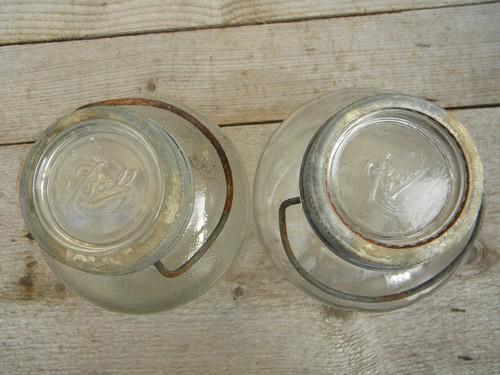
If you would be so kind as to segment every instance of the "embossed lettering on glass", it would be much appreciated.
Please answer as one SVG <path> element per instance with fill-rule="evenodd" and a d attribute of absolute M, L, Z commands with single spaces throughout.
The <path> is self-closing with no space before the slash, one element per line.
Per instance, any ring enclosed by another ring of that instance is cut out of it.
<path fill-rule="evenodd" d="M 42 249 L 48 264 L 66 284 L 94 303 L 113 310 L 133 313 L 150 312 L 174 307 L 192 300 L 207 290 L 222 276 L 234 259 L 243 242 L 248 221 L 249 201 L 246 176 L 238 155 L 231 143 L 218 129 L 199 114 L 179 104 L 152 99 L 131 98 L 104 101 L 85 106 L 63 118 L 46 130 L 31 150 L 24 165 L 20 186 L 22 211 L 30 230 Z"/>
<path fill-rule="evenodd" d="M 261 159 L 256 176 L 254 200 L 255 214 L 261 240 L 277 265 L 291 281 L 310 294 L 336 307 L 369 311 L 383 311 L 406 306 L 443 284 L 464 260 L 477 233 L 483 199 L 483 170 L 475 145 L 463 126 L 443 109 L 422 99 L 372 90 L 354 89 L 334 92 L 304 106 L 288 118 L 273 135 Z"/>

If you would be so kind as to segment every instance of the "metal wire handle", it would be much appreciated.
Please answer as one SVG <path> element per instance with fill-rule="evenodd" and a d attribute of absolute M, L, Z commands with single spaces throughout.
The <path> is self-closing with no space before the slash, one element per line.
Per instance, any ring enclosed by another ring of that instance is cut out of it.
<path fill-rule="evenodd" d="M 297 272 L 310 283 L 322 291 L 338 298 L 346 299 L 357 302 L 373 303 L 388 302 L 398 300 L 412 296 L 426 289 L 430 286 L 447 280 L 460 265 L 465 258 L 478 235 L 480 226 L 484 212 L 483 203 L 480 210 L 475 227 L 470 239 L 465 247 L 455 258 L 451 263 L 446 266 L 443 270 L 433 277 L 419 285 L 402 292 L 383 296 L 360 296 L 342 292 L 329 286 L 314 276 L 304 268 L 295 256 L 290 244 L 288 236 L 286 220 L 286 209 L 291 206 L 301 204 L 301 197 L 296 197 L 285 200 L 281 203 L 278 214 L 279 226 L 281 239 L 286 255 Z"/>
<path fill-rule="evenodd" d="M 227 156 L 215 135 L 202 122 L 192 115 L 184 110 L 172 104 L 153 99 L 137 98 L 121 98 L 101 101 L 89 104 L 79 108 L 79 109 L 97 106 L 126 106 L 130 105 L 143 106 L 150 106 L 172 112 L 186 120 L 200 131 L 210 142 L 216 151 L 222 165 L 226 181 L 226 197 L 223 211 L 219 220 L 213 231 L 206 240 L 192 256 L 180 266 L 172 270 L 166 268 L 164 264 L 160 261 L 154 263 L 157 270 L 164 276 L 168 278 L 175 278 L 185 273 L 195 264 L 200 260 L 220 234 L 228 218 L 232 206 L 233 198 L 233 180 L 231 168 Z"/>

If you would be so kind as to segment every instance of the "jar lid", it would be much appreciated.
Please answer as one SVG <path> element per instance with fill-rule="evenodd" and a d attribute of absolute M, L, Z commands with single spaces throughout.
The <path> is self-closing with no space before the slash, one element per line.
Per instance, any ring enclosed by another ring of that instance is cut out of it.
<path fill-rule="evenodd" d="M 93 107 L 78 110 L 63 118 L 47 129 L 31 150 L 24 165 L 20 188 L 23 212 L 31 231 L 44 250 L 65 264 L 93 273 L 128 273 L 141 268 L 160 258 L 177 239 L 187 223 L 192 209 L 193 191 L 189 167 L 178 144 L 160 125 L 143 116 L 120 107 Z"/>
<path fill-rule="evenodd" d="M 317 132 L 311 141 L 303 159 L 300 178 L 301 198 L 306 216 L 319 237 L 337 254 L 351 262 L 374 268 L 400 268 L 415 266 L 444 251 L 452 250 L 460 242 L 470 237 L 479 212 L 483 191 L 483 170 L 475 146 L 464 128 L 443 109 L 423 99 L 400 95 L 377 95 L 352 104 L 327 121 Z"/>

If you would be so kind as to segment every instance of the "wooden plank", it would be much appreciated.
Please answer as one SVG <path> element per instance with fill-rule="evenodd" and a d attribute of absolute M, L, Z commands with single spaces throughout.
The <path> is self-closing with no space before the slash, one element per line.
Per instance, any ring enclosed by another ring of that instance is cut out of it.
<path fill-rule="evenodd" d="M 208 2 L 203 0 L 190 0 L 179 3 L 173 0 L 162 1 L 154 0 L 137 1 L 133 0 L 94 0 L 82 2 L 69 2 L 61 0 L 46 0 L 33 3 L 32 1 L 4 0 L 0 6 L 0 44 L 24 43 L 28 42 L 84 38 L 182 29 L 285 21 L 315 17 L 327 17 L 437 7 L 481 3 L 485 0 L 419 0 L 415 1 L 405 0 L 363 0 L 359 1 L 343 0 L 282 1 L 278 0 L 255 0 L 251 2 L 244 0 L 217 0 Z"/>
<path fill-rule="evenodd" d="M 431 297 L 403 310 L 385 314 L 342 313 L 326 307 L 304 295 L 287 282 L 273 265 L 258 242 L 254 230 L 244 250 L 224 279 L 206 295 L 179 309 L 155 315 L 137 317 L 115 314 L 93 306 L 77 297 L 58 282 L 45 265 L 34 242 L 25 237 L 26 230 L 19 214 L 15 181 L 19 164 L 30 145 L 0 146 L 0 246 L 3 255 L 0 267 L 0 372 L 7 374 L 143 374 L 148 373 L 183 374 L 255 374 L 408 373 L 492 374 L 498 371 L 498 348 L 500 344 L 500 301 L 497 296 L 500 279 L 499 251 L 500 199 L 500 131 L 500 107 L 483 109 L 452 111 L 465 124 L 476 140 L 485 165 L 487 179 L 488 205 L 485 227 L 480 235 L 482 254 L 470 262 L 442 289 Z M 240 151 L 252 181 L 259 157 L 276 124 L 224 128 Z"/>
<path fill-rule="evenodd" d="M 29 141 L 57 118 L 84 104 L 100 99 L 151 94 L 176 98 L 188 105 L 196 107 L 219 123 L 248 123 L 283 119 L 303 103 L 334 89 L 351 86 L 385 88 L 434 99 L 444 106 L 469 106 L 500 102 L 500 4 L 458 8 L 415 11 L 396 14 L 220 29 L 94 40 L 2 47 L 0 51 L 0 95 L 2 102 L 0 109 L 0 144 Z"/>

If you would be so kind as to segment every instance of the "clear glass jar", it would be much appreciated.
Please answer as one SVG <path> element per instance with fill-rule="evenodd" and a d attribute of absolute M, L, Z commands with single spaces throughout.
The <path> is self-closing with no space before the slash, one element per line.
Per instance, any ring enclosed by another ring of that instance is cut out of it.
<path fill-rule="evenodd" d="M 352 89 L 333 92 L 302 107 L 283 122 L 273 135 L 259 162 L 254 188 L 254 212 L 261 240 L 276 264 L 291 282 L 318 299 L 339 308 L 367 311 L 384 311 L 403 307 L 434 290 L 452 274 L 466 257 L 478 227 L 483 198 L 483 170 L 475 145 L 463 126 L 443 109 L 422 99 L 367 89 Z"/>
<path fill-rule="evenodd" d="M 41 248 L 48 265 L 64 283 L 95 304 L 116 311 L 132 313 L 146 313 L 175 307 L 188 302 L 205 292 L 223 275 L 235 258 L 245 239 L 249 216 L 249 195 L 246 175 L 241 161 L 231 142 L 212 124 L 199 114 L 179 104 L 155 99 L 131 98 L 104 101 L 87 105 L 59 120 L 45 131 L 29 152 L 23 168 L 20 183 L 21 208 L 28 227 Z"/>

